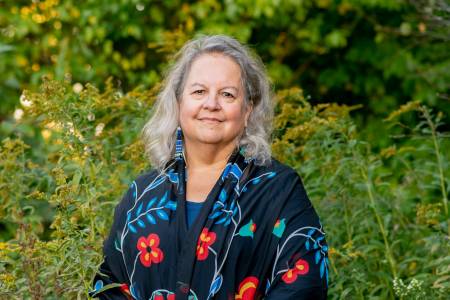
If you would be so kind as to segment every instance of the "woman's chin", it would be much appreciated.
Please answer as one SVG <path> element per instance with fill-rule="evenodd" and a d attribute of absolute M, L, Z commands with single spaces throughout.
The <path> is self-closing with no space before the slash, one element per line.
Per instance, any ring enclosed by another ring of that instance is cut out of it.
<path fill-rule="evenodd" d="M 223 140 L 216 137 L 202 137 L 198 139 L 198 142 L 201 144 L 206 144 L 210 145 L 215 144 L 222 144 Z"/>

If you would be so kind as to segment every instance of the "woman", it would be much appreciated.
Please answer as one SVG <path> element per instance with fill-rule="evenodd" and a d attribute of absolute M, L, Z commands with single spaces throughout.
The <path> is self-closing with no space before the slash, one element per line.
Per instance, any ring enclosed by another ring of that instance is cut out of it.
<path fill-rule="evenodd" d="M 203 37 L 190 41 L 181 49 L 155 105 L 155 111 L 143 131 L 147 154 L 155 168 L 134 181 L 115 210 L 114 221 L 110 234 L 104 244 L 104 260 L 95 278 L 93 295 L 105 299 L 324 299 L 327 294 L 328 269 L 327 248 L 322 227 L 317 215 L 308 198 L 300 178 L 294 170 L 271 157 L 269 138 L 273 111 L 268 81 L 262 63 L 234 38 L 217 35 Z"/>

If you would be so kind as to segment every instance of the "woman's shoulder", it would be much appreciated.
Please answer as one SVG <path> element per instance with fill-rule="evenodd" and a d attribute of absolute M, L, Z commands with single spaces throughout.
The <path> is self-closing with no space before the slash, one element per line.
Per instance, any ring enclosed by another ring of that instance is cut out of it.
<path fill-rule="evenodd" d="M 132 182 L 130 186 L 130 188 L 132 188 L 136 189 L 137 193 L 140 194 L 143 190 L 154 182 L 161 174 L 158 170 L 153 168 L 150 168 L 143 171 L 136 176 Z"/>
<path fill-rule="evenodd" d="M 153 180 L 157 177 L 159 173 L 156 169 L 152 168 L 150 168 L 148 169 L 143 171 L 137 175 L 133 181 L 137 183 L 144 184 Z"/>
<path fill-rule="evenodd" d="M 300 178 L 300 177 L 297 171 L 292 167 L 284 163 L 273 157 L 271 157 L 271 161 L 267 164 L 262 166 L 258 166 L 258 173 L 263 173 L 272 172 L 276 174 L 278 178 L 285 180 L 288 179 L 296 180 Z"/>

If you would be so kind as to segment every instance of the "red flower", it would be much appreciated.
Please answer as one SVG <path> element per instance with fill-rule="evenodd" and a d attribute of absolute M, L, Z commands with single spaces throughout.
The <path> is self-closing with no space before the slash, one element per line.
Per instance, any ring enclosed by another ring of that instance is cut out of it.
<path fill-rule="evenodd" d="M 156 293 L 154 297 L 151 299 L 156 300 L 175 300 L 175 294 L 170 292 L 167 294 L 166 299 L 162 293 L 158 292 L 159 293 Z"/>
<path fill-rule="evenodd" d="M 256 291 L 259 281 L 257 277 L 251 276 L 250 277 L 246 277 L 240 284 L 238 289 L 238 293 L 235 296 L 235 300 L 253 300 L 255 295 Z"/>
<path fill-rule="evenodd" d="M 137 248 L 140 252 L 140 260 L 142 264 L 146 267 L 150 267 L 152 263 L 160 263 L 164 257 L 163 253 L 160 248 L 158 248 L 160 240 L 157 234 L 150 234 L 147 238 L 143 237 L 140 237 L 137 243 Z"/>
<path fill-rule="evenodd" d="M 284 274 L 282 277 L 282 279 L 285 283 L 290 284 L 296 281 L 296 280 L 298 276 L 295 267 L 294 269 L 290 269 L 286 272 Z"/>
<path fill-rule="evenodd" d="M 216 239 L 216 234 L 213 232 L 209 232 L 207 228 L 204 228 L 200 234 L 197 246 L 197 250 L 196 254 L 198 260 L 205 260 L 208 256 L 209 252 L 208 247 L 214 243 Z"/>
<path fill-rule="evenodd" d="M 167 296 L 167 300 L 175 300 L 175 294 L 171 293 L 173 294 L 168 294 Z"/>
<path fill-rule="evenodd" d="M 285 283 L 290 284 L 296 281 L 298 275 L 304 275 L 308 273 L 309 271 L 309 265 L 307 261 L 302 259 L 299 259 L 295 264 L 294 268 L 290 269 L 287 270 L 282 277 L 282 279 Z"/>
<path fill-rule="evenodd" d="M 130 300 L 132 299 L 130 291 L 128 285 L 124 283 L 124 285 L 123 283 L 120 287 L 120 290 L 126 295 L 127 299 L 131 299 Z"/>
<path fill-rule="evenodd" d="M 297 269 L 297 274 L 302 275 L 304 275 L 308 273 L 309 271 L 309 265 L 307 261 L 302 259 L 300 259 L 296 262 L 295 267 L 296 271 Z"/>

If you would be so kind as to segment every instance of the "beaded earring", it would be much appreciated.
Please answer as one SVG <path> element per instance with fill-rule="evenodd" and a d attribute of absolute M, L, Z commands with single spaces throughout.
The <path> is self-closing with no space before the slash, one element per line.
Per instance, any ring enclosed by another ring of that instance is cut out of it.
<path fill-rule="evenodd" d="M 175 155 L 175 159 L 178 160 L 182 160 L 183 158 L 183 148 L 182 135 L 182 131 L 180 126 L 178 126 L 176 132 L 176 136 Z"/>

